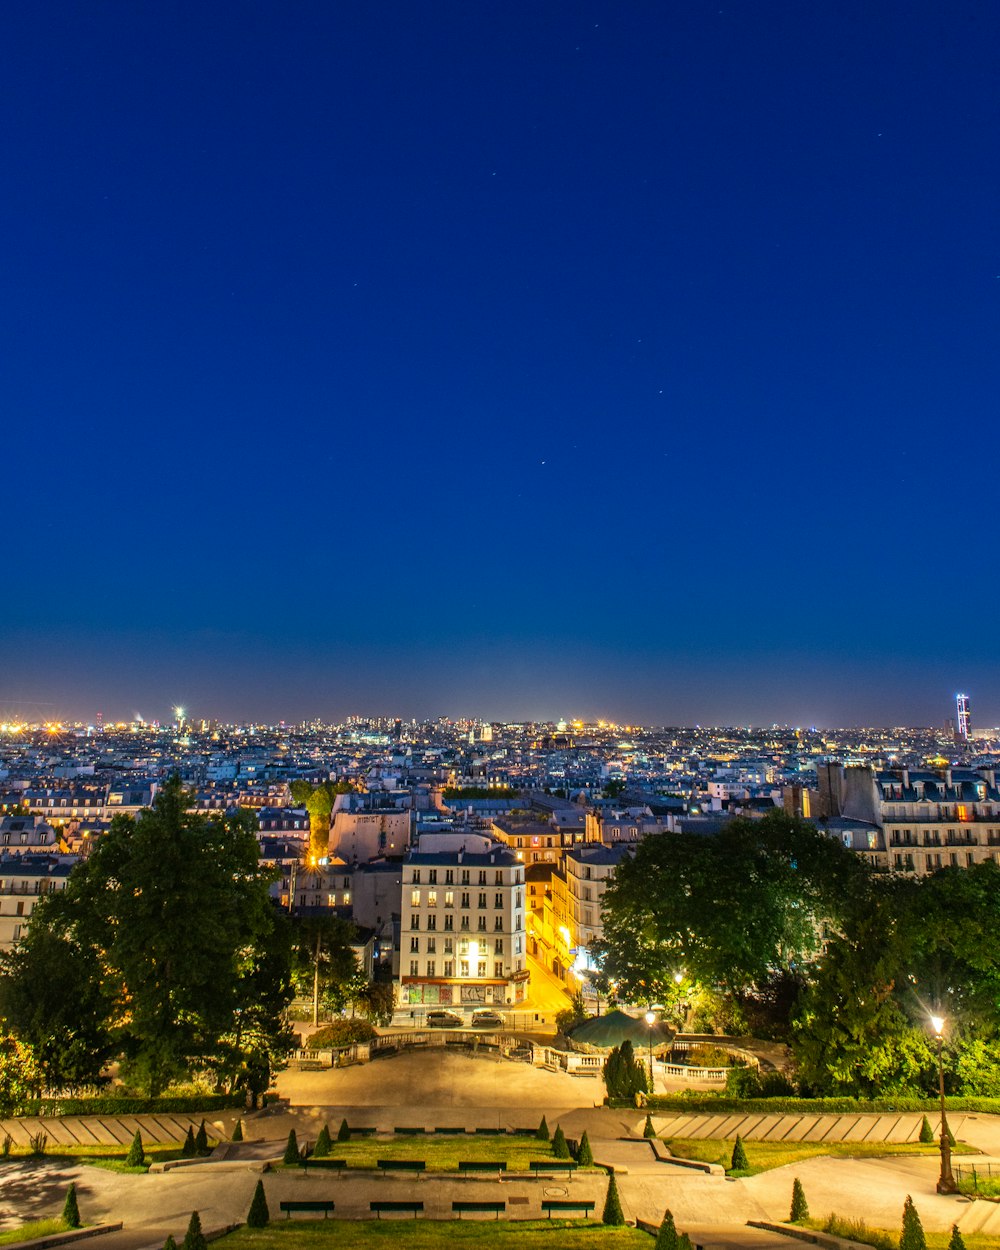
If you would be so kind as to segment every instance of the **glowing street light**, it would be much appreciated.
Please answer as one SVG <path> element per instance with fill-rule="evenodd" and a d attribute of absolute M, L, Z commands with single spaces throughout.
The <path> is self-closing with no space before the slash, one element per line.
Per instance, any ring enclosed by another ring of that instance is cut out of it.
<path fill-rule="evenodd" d="M 941 1162 L 940 1175 L 937 1184 L 937 1193 L 948 1194 L 957 1192 L 957 1185 L 952 1172 L 949 1133 L 946 1115 L 943 1061 L 943 1032 L 946 1018 L 939 1016 L 931 1016 L 930 1021 L 936 1036 L 937 1044 L 940 1108 L 940 1148 Z"/>
<path fill-rule="evenodd" d="M 656 1019 L 656 1015 L 652 1010 L 648 1010 L 645 1014 L 645 1020 L 647 1024 L 648 1030 L 649 1065 L 650 1071 L 650 1092 L 655 1093 L 653 1058 L 653 1035 L 652 1030 Z"/>

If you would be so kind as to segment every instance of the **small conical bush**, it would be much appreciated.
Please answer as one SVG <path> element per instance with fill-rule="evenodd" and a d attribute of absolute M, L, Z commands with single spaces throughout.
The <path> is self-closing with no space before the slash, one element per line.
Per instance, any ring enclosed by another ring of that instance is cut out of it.
<path fill-rule="evenodd" d="M 163 1246 L 163 1250 L 177 1250 L 177 1246 L 172 1234 L 168 1234 Z"/>
<path fill-rule="evenodd" d="M 247 1226 L 251 1228 L 262 1228 L 268 1225 L 270 1215 L 262 1180 L 258 1180 L 254 1192 L 246 1220 Z"/>
<path fill-rule="evenodd" d="M 557 1159 L 567 1159 L 571 1158 L 567 1142 L 560 1125 L 558 1124 L 552 1139 L 552 1146 L 553 1156 Z"/>
<path fill-rule="evenodd" d="M 926 1250 L 926 1239 L 920 1218 L 913 1203 L 912 1199 L 908 1194 L 904 1204 L 899 1250 Z"/>
<path fill-rule="evenodd" d="M 584 1130 L 580 1142 L 577 1157 L 577 1162 L 580 1167 L 592 1167 L 594 1163 L 593 1155 L 586 1129 Z"/>
<path fill-rule="evenodd" d="M 202 1230 L 198 1211 L 193 1211 L 190 1218 L 188 1227 L 180 1250 L 207 1250 L 207 1243 Z"/>
<path fill-rule="evenodd" d="M 75 1229 L 80 1227 L 81 1222 L 76 1193 L 75 1183 L 71 1183 L 65 1201 L 62 1214 L 62 1218 L 67 1227 Z"/>
<path fill-rule="evenodd" d="M 140 1130 L 137 1129 L 126 1157 L 126 1166 L 131 1167 L 139 1167 L 143 1165 L 145 1156 Z"/>
<path fill-rule="evenodd" d="M 732 1155 L 730 1170 L 735 1171 L 746 1171 L 749 1167 L 749 1163 L 741 1137 L 737 1135 Z"/>
<path fill-rule="evenodd" d="M 322 1158 L 330 1155 L 331 1141 L 329 1130 L 325 1123 L 319 1133 L 313 1151 L 313 1156 L 317 1158 Z"/>
<path fill-rule="evenodd" d="M 190 1124 L 189 1124 L 182 1148 L 182 1155 L 185 1157 L 193 1157 L 197 1152 L 193 1130 Z"/>
<path fill-rule="evenodd" d="M 643 1131 L 643 1137 L 647 1139 L 656 1138 L 656 1132 L 652 1122 L 651 1115 L 647 1113 Z"/>
<path fill-rule="evenodd" d="M 208 1153 L 208 1141 L 205 1122 L 203 1119 L 195 1136 L 195 1146 L 198 1155 Z"/>
<path fill-rule="evenodd" d="M 685 1232 L 678 1235 L 678 1250 L 693 1250 L 692 1242 L 689 1235 Z"/>
<path fill-rule="evenodd" d="M 236 1123 L 233 1129 L 231 1140 L 234 1142 L 242 1142 L 244 1138 L 241 1119 L 237 1119 Z"/>
<path fill-rule="evenodd" d="M 610 1226 L 624 1226 L 625 1220 L 618 1192 L 615 1174 L 611 1171 L 606 1197 L 602 1214 L 602 1223 Z"/>
<path fill-rule="evenodd" d="M 966 1245 L 957 1224 L 953 1224 L 948 1246 L 948 1250 L 966 1250 Z"/>
<path fill-rule="evenodd" d="M 801 1181 L 796 1177 L 793 1181 L 793 1186 L 789 1218 L 789 1222 L 794 1223 L 809 1218 L 809 1209 Z"/>
<path fill-rule="evenodd" d="M 289 1133 L 283 1157 L 283 1162 L 287 1165 L 296 1164 L 300 1162 L 300 1157 L 295 1129 L 291 1129 Z"/>
<path fill-rule="evenodd" d="M 550 1141 L 550 1133 L 547 1124 L 546 1118 L 543 1116 L 535 1135 L 537 1141 Z"/>
<path fill-rule="evenodd" d="M 337 1140 L 341 1142 L 348 1141 L 351 1139 L 351 1132 L 346 1118 L 343 1118 L 340 1127 L 338 1131 Z"/>
<path fill-rule="evenodd" d="M 934 1143 L 934 1134 L 926 1114 L 923 1118 L 919 1134 L 919 1142 L 926 1144 Z"/>
<path fill-rule="evenodd" d="M 657 1233 L 654 1250 L 677 1250 L 678 1236 L 671 1210 L 667 1209 Z"/>

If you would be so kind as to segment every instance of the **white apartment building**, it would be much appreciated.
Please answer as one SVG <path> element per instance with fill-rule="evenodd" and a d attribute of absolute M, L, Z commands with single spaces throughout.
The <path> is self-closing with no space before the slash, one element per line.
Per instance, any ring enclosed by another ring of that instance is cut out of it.
<path fill-rule="evenodd" d="M 0 949 L 9 950 L 25 933 L 36 903 L 49 892 L 64 889 L 73 864 L 53 857 L 42 855 L 4 855 L 0 856 Z"/>
<path fill-rule="evenodd" d="M 399 1008 L 403 1011 L 443 1006 L 459 1010 L 492 1004 L 515 1004 L 527 997 L 529 978 L 526 947 L 524 866 L 506 846 L 478 837 L 473 841 L 486 849 L 469 849 L 464 843 L 453 848 L 409 852 L 402 867 L 402 907 L 400 937 Z M 440 846 L 445 836 L 439 835 L 434 842 Z"/>
<path fill-rule="evenodd" d="M 605 891 L 619 863 L 633 853 L 634 846 L 624 842 L 611 847 L 598 844 L 583 844 L 566 852 L 564 863 L 572 945 L 579 950 L 603 938 L 602 906 Z"/>

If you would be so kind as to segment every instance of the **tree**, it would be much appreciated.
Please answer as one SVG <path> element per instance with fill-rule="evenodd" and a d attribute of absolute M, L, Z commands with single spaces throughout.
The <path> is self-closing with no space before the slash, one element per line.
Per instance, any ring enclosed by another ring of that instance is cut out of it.
<path fill-rule="evenodd" d="M 796 1177 L 793 1181 L 792 1195 L 789 1218 L 789 1222 L 794 1223 L 801 1221 L 809 1217 L 809 1209 L 801 1181 Z"/>
<path fill-rule="evenodd" d="M 139 1167 L 143 1165 L 145 1160 L 145 1154 L 140 1132 L 137 1128 L 125 1161 L 127 1167 Z"/>
<path fill-rule="evenodd" d="M 651 1115 L 647 1114 L 643 1130 L 643 1137 L 646 1139 L 651 1139 L 656 1137 L 656 1132 L 652 1120 Z"/>
<path fill-rule="evenodd" d="M 923 1115 L 918 1141 L 925 1144 L 933 1143 L 935 1139 L 934 1134 L 929 1121 L 926 1115 Z"/>
<path fill-rule="evenodd" d="M 544 1114 L 535 1135 L 535 1139 L 541 1141 L 550 1141 L 550 1134 Z"/>
<path fill-rule="evenodd" d="M 966 1250 L 964 1239 L 959 1229 L 957 1224 L 953 1224 L 947 1250 Z"/>
<path fill-rule="evenodd" d="M 730 1171 L 734 1172 L 738 1171 L 743 1172 L 749 1170 L 749 1163 L 741 1137 L 737 1134 L 732 1154 Z"/>
<path fill-rule="evenodd" d="M 274 934 L 276 913 L 269 900 L 269 885 L 275 873 L 260 864 L 255 819 L 251 813 L 201 815 L 188 812 L 188 799 L 176 775 L 157 793 L 152 807 L 133 817 L 117 815 L 88 858 L 75 866 L 65 889 L 48 898 L 41 921 L 78 947 L 102 979 L 111 1010 L 101 1024 L 113 1030 L 124 1056 L 123 1073 L 153 1097 L 195 1065 L 228 1069 L 240 1013 L 258 989 L 247 984 Z"/>
<path fill-rule="evenodd" d="M 209 1150 L 206 1126 L 203 1118 L 195 1137 L 195 1147 L 198 1155 L 207 1154 Z"/>
<path fill-rule="evenodd" d="M 168 1234 L 163 1246 L 162 1250 L 177 1250 L 176 1242 L 172 1235 L 173 1234 Z"/>
<path fill-rule="evenodd" d="M 193 1211 L 182 1243 L 181 1250 L 207 1250 L 207 1243 L 202 1230 L 198 1211 Z"/>
<path fill-rule="evenodd" d="M 41 1071 L 30 1049 L 15 1037 L 8 1034 L 0 1034 L 0 1116 L 7 1117 L 16 1114 L 24 1101 L 36 1093 L 42 1081 Z"/>
<path fill-rule="evenodd" d="M 678 1235 L 671 1210 L 667 1208 L 658 1230 L 653 1250 L 677 1250 Z"/>
<path fill-rule="evenodd" d="M 269 1209 L 262 1180 L 258 1180 L 254 1192 L 247 1216 L 246 1223 L 249 1228 L 262 1228 L 267 1226 L 270 1216 Z"/>
<path fill-rule="evenodd" d="M 926 1241 L 920 1218 L 913 1203 L 912 1199 L 908 1194 L 904 1204 L 899 1250 L 926 1250 Z"/>
<path fill-rule="evenodd" d="M 343 1118 L 337 1135 L 337 1140 L 340 1142 L 348 1141 L 352 1138 L 347 1119 Z"/>
<path fill-rule="evenodd" d="M 331 1139 L 328 1126 L 324 1123 L 318 1135 L 313 1151 L 314 1158 L 321 1158 L 329 1156 L 331 1148 Z"/>
<path fill-rule="evenodd" d="M 71 1183 L 67 1193 L 62 1213 L 62 1218 L 67 1227 L 73 1229 L 81 1226 L 81 1219 L 78 1206 L 75 1183 Z"/>
<path fill-rule="evenodd" d="M 634 1050 L 631 1041 L 627 1040 L 618 1047 L 613 1048 L 603 1066 L 602 1070 L 609 1099 L 633 1101 L 636 1094 L 648 1092 L 648 1078 L 646 1065 L 635 1057 Z"/>
<path fill-rule="evenodd" d="M 300 1162 L 300 1156 L 295 1129 L 293 1128 L 289 1132 L 283 1157 L 283 1163 L 287 1165 L 296 1164 Z"/>
<path fill-rule="evenodd" d="M 335 915 L 303 917 L 294 921 L 293 977 L 298 993 L 311 996 L 313 1005 L 313 1024 L 318 1026 L 320 1003 L 340 1011 L 353 994 L 359 993 L 367 983 L 363 977 L 358 984 L 359 966 L 351 945 L 357 936 L 353 924 Z"/>
<path fill-rule="evenodd" d="M 587 1132 L 588 1131 L 584 1130 L 580 1140 L 577 1156 L 577 1163 L 580 1168 L 591 1167 L 594 1165 L 594 1159 Z"/>
<path fill-rule="evenodd" d="M 234 1142 L 242 1142 L 244 1138 L 241 1119 L 237 1119 L 232 1133 L 231 1140 Z"/>
<path fill-rule="evenodd" d="M 615 1175 L 613 1171 L 609 1174 L 609 1181 L 602 1216 L 603 1224 L 613 1226 L 623 1226 L 625 1222 L 617 1187 Z"/>
<path fill-rule="evenodd" d="M 189 1123 L 184 1141 L 182 1147 L 182 1155 L 185 1157 L 194 1157 L 197 1153 L 197 1149 L 192 1125 Z"/>
<path fill-rule="evenodd" d="M 569 1159 L 571 1156 L 566 1139 L 560 1126 L 558 1124 L 552 1139 L 552 1146 L 553 1156 L 557 1159 Z"/>
<path fill-rule="evenodd" d="M 603 789 L 603 796 L 610 799 L 620 798 L 626 789 L 626 782 L 622 779 L 609 779 L 606 783 Z"/>

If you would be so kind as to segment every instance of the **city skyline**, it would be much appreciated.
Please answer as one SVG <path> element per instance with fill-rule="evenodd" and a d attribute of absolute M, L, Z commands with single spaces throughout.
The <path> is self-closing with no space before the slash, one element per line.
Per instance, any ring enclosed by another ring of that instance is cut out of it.
<path fill-rule="evenodd" d="M 977 568 L 993 487 L 998 315 L 996 81 L 992 59 L 1000 13 L 974 5 L 731 6 L 454 4 L 343 9 L 321 4 L 152 8 L 112 1 L 95 9 L 51 2 L 5 13 L 1 54 L 8 110 L 4 228 L 5 451 L 26 492 L 7 522 L 8 611 L 0 628 L 0 697 L 50 703 L 81 718 L 190 703 L 228 719 L 304 719 L 378 706 L 426 716 L 448 708 L 490 718 L 579 716 L 645 723 L 938 724 L 954 712 L 954 692 L 971 691 L 974 725 L 1000 721 L 993 621 L 1000 597 Z"/>

